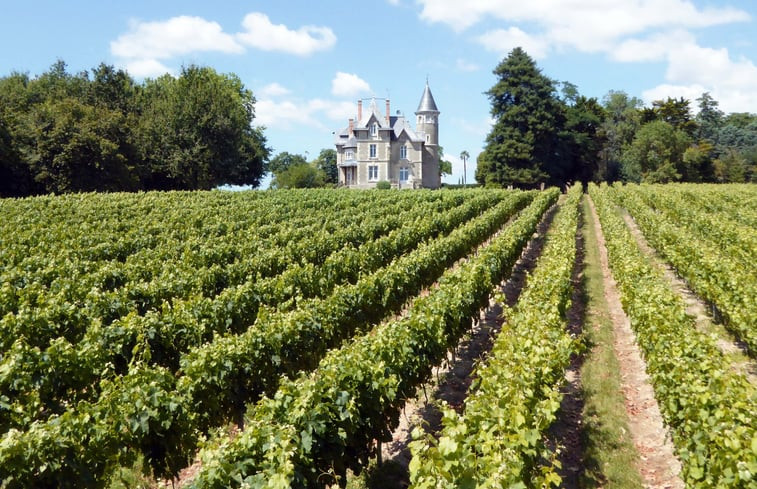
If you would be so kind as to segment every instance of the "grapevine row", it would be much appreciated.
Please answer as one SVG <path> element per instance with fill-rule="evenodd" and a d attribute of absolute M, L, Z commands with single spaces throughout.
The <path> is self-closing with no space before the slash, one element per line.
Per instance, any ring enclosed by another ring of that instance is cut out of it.
<path fill-rule="evenodd" d="M 757 355 L 757 309 L 755 302 L 757 295 L 757 274 L 753 268 L 748 268 L 731 256 L 722 252 L 723 246 L 711 244 L 685 229 L 674 224 L 671 219 L 653 211 L 639 197 L 636 185 L 620 189 L 615 189 L 612 193 L 633 216 L 647 239 L 672 265 L 698 295 L 716 306 L 725 319 L 725 324 L 746 346 L 752 356 Z"/>
<path fill-rule="evenodd" d="M 683 478 L 688 487 L 754 487 L 757 479 L 757 428 L 753 422 L 757 417 L 757 391 L 744 376 L 733 372 L 712 338 L 696 330 L 693 319 L 686 315 L 683 300 L 672 290 L 660 271 L 648 262 L 613 203 L 607 186 L 589 185 L 590 194 L 596 205 L 606 242 L 611 269 L 617 283 L 624 309 L 636 334 L 665 423 L 670 427 L 677 454 L 683 465 Z"/>
<path fill-rule="evenodd" d="M 282 383 L 273 398 L 265 398 L 252 410 L 244 431 L 239 436 L 206 454 L 199 474 L 192 484 L 193 488 L 222 488 L 238 486 L 299 487 L 321 487 L 336 480 L 343 481 L 347 469 L 359 471 L 375 450 L 374 440 L 389 440 L 405 399 L 413 396 L 417 387 L 429 378 L 433 366 L 441 362 L 488 300 L 494 286 L 507 276 L 547 208 L 556 200 L 558 192 L 553 189 L 539 195 L 514 223 L 507 227 L 476 255 L 456 268 L 447 271 L 428 295 L 415 301 L 405 317 L 382 324 L 369 334 L 360 337 L 341 349 L 330 352 L 313 372 Z"/>
<path fill-rule="evenodd" d="M 560 387 L 571 356 L 581 345 L 568 333 L 566 315 L 573 289 L 572 276 L 576 254 L 576 233 L 582 188 L 578 185 L 570 189 L 552 223 L 541 255 L 514 309 L 510 311 L 487 359 L 475 370 L 475 380 L 468 393 L 463 415 L 447 406 L 443 408 L 442 429 L 438 439 L 417 429 L 411 446 L 410 479 L 412 488 L 450 489 L 464 487 L 548 487 L 561 481 L 554 471 L 538 465 L 551 457 L 544 444 L 544 433 L 554 420 L 560 404 Z"/>
<path fill-rule="evenodd" d="M 85 334 L 84 340 L 75 346 L 62 339 L 55 339 L 47 350 L 33 349 L 18 339 L 2 361 L 3 371 L 0 377 L 0 392 L 16 400 L 10 409 L 0 410 L 3 428 L 21 427 L 37 413 L 36 419 L 42 419 L 65 408 L 59 400 L 87 400 L 98 394 L 97 381 L 109 367 L 123 374 L 134 355 L 151 363 L 177 370 L 180 356 L 189 349 L 200 345 L 216 334 L 240 328 L 243 322 L 253 323 L 261 300 L 266 297 L 266 285 L 275 284 L 293 294 L 309 281 L 322 287 L 311 295 L 329 294 L 338 281 L 348 282 L 360 273 L 370 273 L 385 262 L 438 233 L 447 233 L 491 204 L 491 195 L 477 198 L 450 212 L 423 219 L 414 226 L 405 227 L 357 249 L 347 248 L 337 253 L 321 267 L 292 268 L 301 274 L 286 274 L 289 283 L 273 279 L 249 283 L 244 286 L 225 291 L 215 300 L 199 299 L 192 302 L 174 301 L 169 308 L 143 316 L 129 316 L 107 328 L 92 327 Z M 329 319 L 345 301 L 341 294 L 326 301 L 310 301 L 306 307 L 314 312 L 325 311 L 323 315 Z M 529 194 L 512 193 L 500 211 L 499 220 L 526 204 Z M 448 246 L 447 241 L 442 241 L 443 252 L 435 255 L 438 260 L 449 259 L 462 252 L 459 245 Z M 353 304 L 344 314 L 355 315 L 365 306 L 366 300 Z M 279 315 L 278 324 L 300 324 L 288 316 Z M 395 282 L 396 293 L 404 290 Z M 414 263 L 412 256 L 404 262 Z M 379 295 L 373 302 L 381 300 Z"/>
<path fill-rule="evenodd" d="M 397 216 L 411 201 L 401 201 L 385 208 L 383 217 L 375 215 L 373 219 L 364 220 L 360 217 L 371 210 L 369 206 L 357 214 L 357 220 L 348 213 L 327 226 L 323 221 L 296 231 L 304 234 L 292 237 L 285 233 L 286 243 L 295 238 L 291 245 L 282 246 L 226 236 L 221 244 L 215 239 L 193 239 L 176 246 L 163 246 L 130 256 L 124 263 L 107 263 L 94 270 L 95 264 L 83 262 L 68 262 L 61 266 L 54 261 L 50 265 L 49 279 L 19 282 L 19 276 L 4 277 L 16 287 L 3 287 L 0 306 L 4 311 L 0 339 L 5 349 L 14 339 L 22 335 L 34 346 L 44 347 L 50 339 L 63 335 L 73 342 L 77 342 L 92 323 L 110 324 L 114 320 L 131 312 L 141 314 L 159 308 L 166 302 L 200 295 L 199 299 L 210 298 L 224 289 L 255 278 L 277 275 L 293 264 L 321 263 L 325 257 L 347 245 L 357 246 L 407 224 Z M 438 206 L 429 205 L 425 212 L 446 211 L 451 199 Z M 421 205 L 407 213 L 409 220 L 418 217 Z"/>
<path fill-rule="evenodd" d="M 156 475 L 174 474 L 186 464 L 197 440 L 197 430 L 200 425 L 216 425 L 226 418 L 211 419 L 203 412 L 210 401 L 191 387 L 212 383 L 217 361 L 225 364 L 221 367 L 243 372 L 242 378 L 227 378 L 223 395 L 234 397 L 241 393 L 236 385 L 258 379 L 278 380 L 278 372 L 258 372 L 246 365 L 253 360 L 222 349 L 219 357 L 201 356 L 197 360 L 205 363 L 195 372 L 200 379 L 192 381 L 189 367 L 177 386 L 175 376 L 165 368 L 148 366 L 139 361 L 130 367 L 127 375 L 103 382 L 100 397 L 96 403 L 81 402 L 76 407 L 42 422 L 33 422 L 25 432 L 13 429 L 0 441 L 0 465 L 17 487 L 31 484 L 44 485 L 50 481 L 65 481 L 73 486 L 90 477 L 103 481 L 116 463 L 129 464 L 139 452 Z M 373 275 L 373 281 L 359 281 L 348 295 L 342 287 L 343 301 L 339 306 L 346 311 L 365 300 L 371 299 L 351 315 L 322 309 L 320 319 L 301 315 L 302 321 L 296 324 L 309 329 L 301 331 L 295 328 L 248 336 L 248 344 L 238 343 L 254 352 L 255 341 L 269 357 L 260 359 L 263 364 L 292 368 L 279 362 L 283 357 L 295 358 L 324 347 L 319 343 L 328 332 L 319 328 L 321 322 L 337 321 L 341 328 L 356 328 L 369 316 L 394 305 L 400 307 L 409 292 L 399 284 L 422 283 L 455 261 L 445 250 L 454 248 L 464 255 L 475 243 L 466 234 L 477 235 L 481 241 L 506 220 L 514 210 L 517 198 L 500 205 L 446 237 L 433 242 L 403 258 Z M 289 345 L 277 356 L 264 342 L 272 346 Z M 334 330 L 330 341 L 339 341 L 340 331 Z M 433 250 L 444 256 L 444 265 Z M 304 340 L 313 340 L 312 346 L 304 344 Z"/>

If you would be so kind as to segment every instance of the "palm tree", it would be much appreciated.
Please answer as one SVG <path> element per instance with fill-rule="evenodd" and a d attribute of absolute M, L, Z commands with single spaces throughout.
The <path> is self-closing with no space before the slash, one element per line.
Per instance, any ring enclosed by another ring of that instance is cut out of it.
<path fill-rule="evenodd" d="M 466 164 L 467 160 L 470 156 L 467 150 L 463 150 L 460 154 L 460 158 L 462 159 L 464 167 L 463 182 L 464 187 L 467 183 L 467 171 Z"/>

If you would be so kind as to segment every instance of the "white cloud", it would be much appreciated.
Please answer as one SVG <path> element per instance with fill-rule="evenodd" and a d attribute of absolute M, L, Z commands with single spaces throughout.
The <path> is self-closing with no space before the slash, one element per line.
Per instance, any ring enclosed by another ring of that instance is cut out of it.
<path fill-rule="evenodd" d="M 748 12 L 732 8 L 699 8 L 690 0 L 575 0 L 558 2 L 554 0 L 470 0 L 462 7 L 457 0 L 420 0 L 422 7 L 420 17 L 428 21 L 444 23 L 460 33 L 482 20 L 503 21 L 506 25 L 475 36 L 476 40 L 488 49 L 501 52 L 521 44 L 533 57 L 540 57 L 552 50 L 574 49 L 588 53 L 611 52 L 617 45 L 631 36 L 643 34 L 653 30 L 672 30 L 704 27 L 750 20 Z M 528 33 L 511 24 L 529 25 Z"/>
<path fill-rule="evenodd" d="M 489 31 L 477 37 L 477 41 L 484 46 L 487 50 L 502 54 L 506 54 L 516 47 L 521 47 L 531 56 L 536 59 L 540 59 L 546 57 L 550 44 L 543 39 L 529 34 L 516 27 L 511 27 L 508 29 L 500 29 Z"/>
<path fill-rule="evenodd" d="M 310 100 L 307 106 L 313 111 L 322 113 L 331 120 L 338 121 L 344 124 L 346 124 L 347 119 L 355 116 L 356 110 L 356 105 L 351 102 L 345 101 L 338 101 L 318 99 Z"/>
<path fill-rule="evenodd" d="M 656 34 L 645 39 L 628 39 L 621 42 L 609 53 L 611 58 L 617 61 L 624 62 L 636 62 L 659 61 L 666 60 L 671 52 L 681 45 L 695 42 L 694 37 L 690 32 L 680 30 L 669 32 Z"/>
<path fill-rule="evenodd" d="M 278 51 L 302 56 L 306 56 L 315 52 L 329 49 L 336 44 L 336 36 L 330 28 L 318 26 L 303 26 L 296 30 L 292 30 L 283 24 L 273 24 L 266 14 L 254 12 L 246 15 L 242 23 L 246 31 L 236 35 L 237 39 L 246 45 L 266 51 Z"/>
<path fill-rule="evenodd" d="M 749 21 L 751 17 L 746 11 L 730 7 L 713 6 L 709 7 L 700 6 L 692 0 L 528 0 L 468 0 L 463 6 L 456 0 L 418 0 L 422 6 L 420 17 L 426 21 L 446 24 L 459 33 L 482 21 L 494 26 L 482 34 L 471 34 L 474 40 L 489 50 L 504 54 L 516 46 L 522 46 L 533 58 L 541 58 L 550 53 L 571 50 L 586 53 L 603 53 L 616 62 L 663 62 L 667 64 L 664 83 L 645 92 L 644 97 L 649 100 L 671 96 L 695 99 L 704 91 L 710 91 L 724 111 L 757 111 L 757 66 L 749 59 L 733 59 L 726 48 L 716 49 L 699 45 L 691 29 Z"/>
<path fill-rule="evenodd" d="M 277 97 L 290 94 L 290 90 L 286 88 L 277 82 L 273 82 L 259 89 L 256 93 L 256 95 L 262 98 L 270 98 Z"/>
<path fill-rule="evenodd" d="M 335 129 L 323 123 L 323 119 L 338 122 L 344 125 L 349 117 L 354 117 L 356 107 L 351 102 L 328 100 L 318 98 L 307 100 L 288 99 L 284 100 L 275 100 L 268 98 L 262 98 L 256 102 L 255 110 L 256 114 L 256 124 L 272 128 L 288 130 L 296 126 L 312 127 L 323 131 Z M 335 127 L 340 125 L 336 123 Z"/>
<path fill-rule="evenodd" d="M 370 85 L 364 80 L 355 74 L 341 72 L 337 72 L 332 82 L 332 87 L 331 91 L 333 95 L 341 97 L 350 97 L 368 92 L 370 92 Z"/>
<path fill-rule="evenodd" d="M 240 53 L 244 51 L 243 47 L 235 41 L 233 37 L 223 32 L 221 27 L 218 23 L 208 21 L 199 17 L 179 16 L 166 21 L 146 22 L 132 21 L 129 32 L 120 36 L 110 44 L 112 54 L 121 58 L 143 60 L 157 60 L 199 51 L 214 51 L 230 53 Z"/>
<path fill-rule="evenodd" d="M 704 92 L 707 91 L 703 86 L 697 84 L 687 85 L 662 84 L 651 89 L 645 90 L 642 94 L 642 99 L 646 105 L 651 105 L 652 102 L 658 100 L 664 100 L 668 98 L 678 98 L 683 97 L 693 102 L 697 98 Z M 694 104 L 690 108 L 695 109 Z"/>
<path fill-rule="evenodd" d="M 667 55 L 668 65 L 665 76 L 666 83 L 645 91 L 642 96 L 647 102 L 668 97 L 684 97 L 693 101 L 705 91 L 709 91 L 714 98 L 719 101 L 720 108 L 726 112 L 757 112 L 757 67 L 751 60 L 743 59 L 733 60 L 725 48 L 716 49 L 699 46 L 693 39 L 688 42 L 670 46 Z"/>
<path fill-rule="evenodd" d="M 243 54 L 246 46 L 268 51 L 277 51 L 301 56 L 305 56 L 317 51 L 331 48 L 336 43 L 336 37 L 331 29 L 327 27 L 305 26 L 293 31 L 283 24 L 273 25 L 268 17 L 262 13 L 252 12 L 243 19 L 244 32 L 233 35 L 224 32 L 219 23 L 192 16 L 177 16 L 164 21 L 143 22 L 131 20 L 129 31 L 110 43 L 111 53 L 120 59 L 132 75 L 139 77 L 155 76 L 173 72 L 160 61 L 196 52 L 219 52 L 233 54 Z"/>
<path fill-rule="evenodd" d="M 457 31 L 462 31 L 483 20 L 492 18 L 515 23 L 532 22 L 543 27 L 547 33 L 553 33 L 555 38 L 575 39 L 580 45 L 584 36 L 596 39 L 618 38 L 629 34 L 638 33 L 653 27 L 702 27 L 748 20 L 749 16 L 746 12 L 732 8 L 709 8 L 699 9 L 689 0 L 574 0 L 566 1 L 544 0 L 469 0 L 462 5 L 458 0 L 418 0 L 422 5 L 421 18 L 431 22 L 445 23 Z"/>
<path fill-rule="evenodd" d="M 174 71 L 157 60 L 153 59 L 137 59 L 128 61 L 125 65 L 126 71 L 131 75 L 138 78 L 156 78 L 166 74 L 175 75 Z"/>

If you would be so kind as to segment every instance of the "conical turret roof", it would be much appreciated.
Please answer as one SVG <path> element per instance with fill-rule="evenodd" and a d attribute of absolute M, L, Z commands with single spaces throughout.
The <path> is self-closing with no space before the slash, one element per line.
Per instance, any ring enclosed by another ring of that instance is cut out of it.
<path fill-rule="evenodd" d="M 426 82 L 426 86 L 417 110 L 416 113 L 427 112 L 439 112 L 429 87 L 428 82 Z"/>

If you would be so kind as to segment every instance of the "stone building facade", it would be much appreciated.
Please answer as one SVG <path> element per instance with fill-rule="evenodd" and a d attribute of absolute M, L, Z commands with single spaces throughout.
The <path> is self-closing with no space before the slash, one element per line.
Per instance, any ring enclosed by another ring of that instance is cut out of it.
<path fill-rule="evenodd" d="M 384 112 L 380 110 L 376 99 L 371 99 L 369 107 L 363 107 L 363 100 L 357 101 L 357 117 L 349 119 L 348 127 L 336 133 L 336 145 L 339 185 L 352 188 L 374 188 L 379 181 L 389 181 L 394 188 L 439 188 L 441 184 L 438 150 L 439 112 L 427 82 L 416 113 L 416 128 L 412 128 L 410 123 L 399 111 L 391 116 L 389 99 L 379 99 L 385 101 Z"/>

